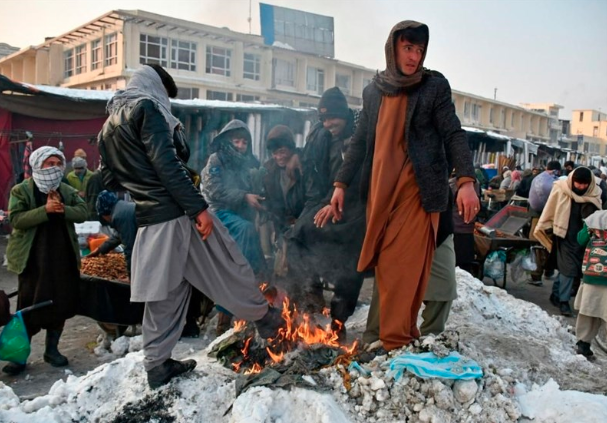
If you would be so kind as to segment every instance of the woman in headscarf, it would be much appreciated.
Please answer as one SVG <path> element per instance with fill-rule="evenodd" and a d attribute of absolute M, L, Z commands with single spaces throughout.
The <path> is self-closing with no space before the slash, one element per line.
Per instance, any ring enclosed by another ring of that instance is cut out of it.
<path fill-rule="evenodd" d="M 9 221 L 13 229 L 7 249 L 8 270 L 18 274 L 19 289 L 17 309 L 50 300 L 54 301 L 52 305 L 27 313 L 23 317 L 30 339 L 42 329 L 46 329 L 46 346 L 43 359 L 55 367 L 68 366 L 68 359 L 58 351 L 58 343 L 66 320 L 77 312 L 80 254 L 74 224 L 85 221 L 87 214 L 86 204 L 75 189 L 62 182 L 65 168 L 65 157 L 57 148 L 46 146 L 36 150 L 30 155 L 29 162 L 32 168 L 32 177 L 13 187 L 9 202 Z M 25 364 L 9 363 L 1 370 L 12 375 L 20 374 L 25 368 Z"/>
<path fill-rule="evenodd" d="M 556 257 L 559 276 L 554 282 L 550 300 L 552 304 L 559 308 L 562 315 L 572 316 L 572 312 L 569 302 L 574 279 L 582 277 L 582 262 L 585 248 L 578 243 L 577 236 L 583 226 L 583 221 L 597 210 L 601 210 L 601 190 L 597 184 L 591 171 L 585 167 L 578 167 L 572 171 L 566 179 L 555 181 L 534 233 L 535 237 L 550 251 L 556 247 Z M 554 236 L 547 234 L 551 228 Z"/>
<path fill-rule="evenodd" d="M 513 170 L 511 174 L 511 183 L 509 189 L 515 191 L 517 190 L 522 180 L 522 175 L 520 171 L 517 170 Z"/>

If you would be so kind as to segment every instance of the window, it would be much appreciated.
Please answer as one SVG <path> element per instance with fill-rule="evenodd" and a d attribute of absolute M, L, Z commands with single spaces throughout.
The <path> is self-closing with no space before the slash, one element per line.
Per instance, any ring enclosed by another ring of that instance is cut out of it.
<path fill-rule="evenodd" d="M 105 36 L 105 66 L 113 65 L 117 63 L 117 34 L 116 33 Z"/>
<path fill-rule="evenodd" d="M 64 52 L 64 77 L 67 78 L 71 77 L 74 73 L 74 51 L 75 50 L 71 49 Z"/>
<path fill-rule="evenodd" d="M 514 112 L 511 112 L 511 128 L 514 128 L 515 122 L 514 124 L 515 114 Z"/>
<path fill-rule="evenodd" d="M 199 98 L 199 90 L 198 88 L 194 88 L 178 87 L 178 93 L 177 97 L 178 99 L 187 100 Z"/>
<path fill-rule="evenodd" d="M 158 64 L 164 67 L 167 67 L 168 56 L 167 52 L 168 40 L 167 38 L 152 36 L 144 34 L 140 34 L 140 64 Z"/>
<path fill-rule="evenodd" d="M 91 42 L 91 70 L 95 70 L 101 67 L 102 57 L 101 43 L 101 39 L 98 39 Z"/>
<path fill-rule="evenodd" d="M 206 73 L 221 75 L 229 77 L 231 74 L 231 60 L 232 50 L 218 47 L 211 46 L 207 46 L 206 51 Z"/>
<path fill-rule="evenodd" d="M 111 90 L 113 89 L 112 84 L 106 83 L 104 86 L 104 90 Z"/>
<path fill-rule="evenodd" d="M 75 74 L 80 74 L 86 72 L 86 44 L 83 44 L 75 48 Z"/>
<path fill-rule="evenodd" d="M 580 114 L 579 121 L 581 122 L 583 121 L 584 113 L 585 112 L 580 112 Z"/>
<path fill-rule="evenodd" d="M 494 109 L 492 108 L 490 108 L 489 115 L 489 121 L 492 125 L 494 122 Z"/>
<path fill-rule="evenodd" d="M 236 101 L 241 102 L 252 102 L 259 101 L 261 97 L 257 96 L 249 95 L 237 94 L 236 99 Z"/>
<path fill-rule="evenodd" d="M 466 101 L 464 103 L 464 118 L 466 119 L 470 118 L 470 103 Z"/>
<path fill-rule="evenodd" d="M 504 109 L 501 109 L 501 112 L 500 127 L 505 128 L 506 126 L 506 113 Z"/>
<path fill-rule="evenodd" d="M 348 75 L 344 75 L 336 74 L 336 80 L 335 84 L 344 94 L 345 95 L 350 95 L 351 91 L 350 87 L 351 85 L 351 77 Z"/>
<path fill-rule="evenodd" d="M 292 62 L 280 59 L 274 59 L 273 63 L 274 65 L 274 85 L 280 85 L 285 86 L 294 87 L 295 83 L 295 64 Z"/>
<path fill-rule="evenodd" d="M 593 137 L 597 138 L 599 135 L 599 130 L 598 126 L 594 126 L 593 129 Z"/>
<path fill-rule="evenodd" d="M 208 90 L 210 91 L 207 91 L 207 100 L 212 100 L 233 101 L 233 94 L 224 92 L 212 91 Z"/>
<path fill-rule="evenodd" d="M 524 123 L 524 118 L 522 114 L 521 113 L 520 122 L 520 130 L 523 131 L 525 130 Z"/>
<path fill-rule="evenodd" d="M 320 95 L 324 92 L 324 70 L 318 68 L 308 67 L 307 70 L 307 76 L 306 89 L 309 91 L 313 91 Z"/>
<path fill-rule="evenodd" d="M 243 76 L 244 79 L 249 79 L 257 81 L 261 80 L 260 79 L 260 72 L 261 60 L 259 55 L 248 53 L 244 53 Z"/>
<path fill-rule="evenodd" d="M 175 40 L 171 40 L 171 62 L 170 66 L 172 69 L 176 69 L 192 71 L 196 71 L 196 43 Z"/>
<path fill-rule="evenodd" d="M 480 119 L 481 110 L 481 106 L 476 104 L 473 104 L 472 107 L 472 120 L 476 122 L 478 122 Z"/>

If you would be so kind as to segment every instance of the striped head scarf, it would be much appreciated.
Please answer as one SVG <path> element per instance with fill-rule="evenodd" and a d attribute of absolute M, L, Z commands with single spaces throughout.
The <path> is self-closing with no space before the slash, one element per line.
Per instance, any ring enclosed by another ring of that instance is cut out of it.
<path fill-rule="evenodd" d="M 49 146 L 43 146 L 32 152 L 29 158 L 29 162 L 32 169 L 32 177 L 37 187 L 42 193 L 47 194 L 51 191 L 58 189 L 64 176 L 65 164 L 65 157 L 59 149 Z M 62 165 L 43 169 L 42 166 L 45 160 L 52 156 L 56 156 L 62 160 Z"/>
<path fill-rule="evenodd" d="M 115 204 L 119 201 L 115 193 L 105 190 L 100 192 L 97 198 L 96 203 L 96 209 L 99 216 L 107 216 L 112 214 Z"/>

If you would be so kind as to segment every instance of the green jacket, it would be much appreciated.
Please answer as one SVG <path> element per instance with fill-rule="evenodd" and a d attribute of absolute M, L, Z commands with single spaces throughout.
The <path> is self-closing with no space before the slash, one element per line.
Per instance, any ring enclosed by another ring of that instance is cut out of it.
<path fill-rule="evenodd" d="M 12 233 L 9 239 L 6 253 L 8 262 L 8 270 L 20 274 L 24 271 L 36 233 L 37 226 L 48 221 L 48 217 L 44 206 L 39 207 L 35 206 L 33 179 L 29 178 L 11 189 L 9 204 L 9 221 L 13 229 Z M 71 239 L 73 248 L 77 258 L 78 268 L 80 265 L 80 252 L 74 224 L 84 222 L 87 216 L 86 204 L 75 189 L 66 184 L 61 183 L 59 190 L 64 199 L 66 226 Z"/>
<path fill-rule="evenodd" d="M 66 178 L 68 182 L 68 184 L 80 192 L 86 192 L 86 186 L 88 181 L 94 172 L 87 170 L 82 180 L 76 175 L 75 170 L 68 173 Z"/>
<path fill-rule="evenodd" d="M 578 232 L 577 239 L 578 243 L 583 246 L 587 246 L 591 238 L 588 226 L 585 222 L 583 228 Z M 593 276 L 584 274 L 583 279 L 584 283 L 595 285 L 607 285 L 607 277 L 597 276 Z"/>

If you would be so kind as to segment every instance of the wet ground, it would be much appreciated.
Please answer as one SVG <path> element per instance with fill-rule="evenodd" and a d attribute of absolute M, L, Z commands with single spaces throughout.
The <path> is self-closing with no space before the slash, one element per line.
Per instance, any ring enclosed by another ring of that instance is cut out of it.
<path fill-rule="evenodd" d="M 106 360 L 115 359 L 111 356 L 102 358 L 95 355 L 93 350 L 97 345 L 97 340 L 101 332 L 95 321 L 86 317 L 76 316 L 67 322 L 59 347 L 61 352 L 68 357 L 70 364 L 64 368 L 55 368 L 44 362 L 42 356 L 44 349 L 44 332 L 34 337 L 32 341 L 32 350 L 26 371 L 20 375 L 12 377 L 0 372 L 0 381 L 10 386 L 17 395 L 23 399 L 46 394 L 55 381 L 61 378 L 65 379 L 70 373 L 79 376 L 97 367 Z M 508 280 L 506 288 L 509 293 L 518 298 L 535 303 L 551 314 L 559 315 L 559 311 L 549 303 L 550 288 L 553 283 L 549 280 L 545 280 L 543 286 L 535 286 L 528 284 L 525 280 L 515 282 Z M 17 277 L 2 266 L 0 270 L 0 288 L 8 293 L 17 289 Z M 358 301 L 369 304 L 372 291 L 372 279 L 366 279 Z M 6 236 L 0 236 L 0 257 L 3 257 L 7 243 Z M 203 341 L 194 339 L 185 341 L 194 349 L 202 346 Z M 576 319 L 560 317 L 574 327 Z M 11 310 L 15 312 L 16 302 L 14 297 L 11 301 Z M 493 285 L 493 280 L 486 278 L 484 282 L 488 285 Z M 352 339 L 360 334 L 348 333 L 348 338 Z M 327 291 L 326 295 L 328 304 L 331 293 Z M 137 405 L 133 404 L 133 411 L 136 412 Z"/>

